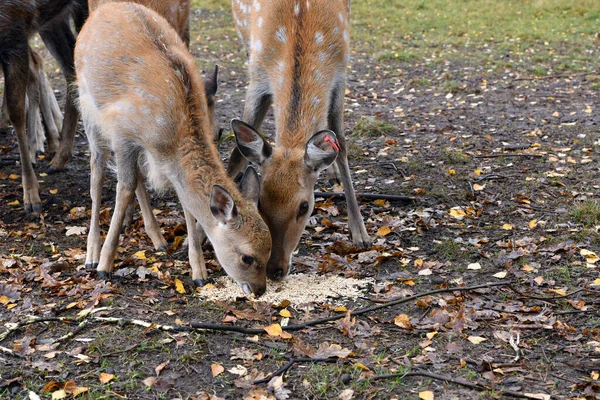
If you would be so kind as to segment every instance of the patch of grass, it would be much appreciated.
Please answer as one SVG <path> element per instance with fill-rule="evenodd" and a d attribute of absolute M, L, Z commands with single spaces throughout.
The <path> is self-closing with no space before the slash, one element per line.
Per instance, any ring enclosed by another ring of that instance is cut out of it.
<path fill-rule="evenodd" d="M 395 127 L 394 125 L 387 122 L 374 117 L 361 117 L 354 127 L 353 134 L 362 137 L 376 137 L 388 135 L 394 131 Z"/>
<path fill-rule="evenodd" d="M 431 80 L 427 78 L 414 78 L 416 79 L 411 79 L 408 83 L 409 88 L 410 87 L 419 87 L 426 88 L 431 86 Z"/>
<path fill-rule="evenodd" d="M 447 163 L 451 165 L 458 164 L 464 164 L 469 161 L 469 157 L 464 153 L 454 148 L 446 147 L 442 150 L 443 157 Z"/>
<path fill-rule="evenodd" d="M 593 83 L 590 87 L 590 88 L 595 90 L 600 89 L 600 83 Z"/>
<path fill-rule="evenodd" d="M 454 240 L 448 239 L 443 239 L 438 243 L 436 243 L 435 248 L 437 254 L 446 259 L 453 259 L 459 254 L 460 250 L 460 244 L 455 242 Z"/>
<path fill-rule="evenodd" d="M 213 11 L 222 10 L 231 10 L 231 1 L 227 0 L 192 0 L 191 5 L 193 9 L 205 9 Z"/>
<path fill-rule="evenodd" d="M 445 93 L 449 93 L 456 94 L 460 89 L 460 84 L 455 81 L 452 80 L 445 82 L 443 86 L 443 89 Z"/>
<path fill-rule="evenodd" d="M 539 76 L 538 77 L 547 75 L 548 70 L 545 68 L 541 67 L 537 67 L 532 70 L 532 74 L 535 76 Z"/>
<path fill-rule="evenodd" d="M 570 215 L 576 223 L 581 224 L 585 227 L 590 228 L 599 224 L 600 224 L 600 202 L 596 200 L 587 200 L 574 205 L 570 211 Z"/>

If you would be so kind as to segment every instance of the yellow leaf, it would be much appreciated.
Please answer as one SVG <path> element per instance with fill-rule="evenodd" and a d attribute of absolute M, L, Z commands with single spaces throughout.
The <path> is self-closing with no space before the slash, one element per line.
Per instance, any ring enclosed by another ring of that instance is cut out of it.
<path fill-rule="evenodd" d="M 9 202 L 8 205 L 10 206 L 18 206 L 20 204 L 19 201 L 20 200 L 16 200 L 12 202 Z"/>
<path fill-rule="evenodd" d="M 78 395 L 83 393 L 89 390 L 89 388 L 87 387 L 80 387 L 78 386 L 74 388 L 72 392 L 73 396 L 74 397 L 78 396 Z"/>
<path fill-rule="evenodd" d="M 6 308 L 9 310 L 17 306 L 18 304 L 13 303 L 11 304 L 6 305 Z"/>
<path fill-rule="evenodd" d="M 600 378 L 600 374 L 598 372 L 594 371 L 592 371 L 590 375 L 592 379 L 597 380 Z"/>
<path fill-rule="evenodd" d="M 600 278 L 595 280 L 594 280 L 592 284 L 592 285 L 596 286 L 600 286 Z"/>
<path fill-rule="evenodd" d="M 69 309 L 74 307 L 78 305 L 80 303 L 78 302 L 71 302 L 73 303 L 69 303 L 66 307 L 66 309 Z"/>
<path fill-rule="evenodd" d="M 562 296 L 566 295 L 566 292 L 564 290 L 560 289 L 551 289 L 548 291 L 553 292 L 557 294 Z"/>
<path fill-rule="evenodd" d="M 224 368 L 222 365 L 213 363 L 212 365 L 211 363 L 211 369 L 213 378 L 217 377 L 219 375 L 224 372 L 225 369 Z"/>
<path fill-rule="evenodd" d="M 534 270 L 534 268 L 527 264 L 523 266 L 522 270 L 526 272 L 533 272 Z"/>
<path fill-rule="evenodd" d="M 283 331 L 280 325 L 276 323 L 277 324 L 273 324 L 266 327 L 263 329 L 271 336 L 276 337 L 281 336 L 281 334 Z"/>
<path fill-rule="evenodd" d="M 137 252 L 133 255 L 138 259 L 141 260 L 145 260 L 147 259 L 145 255 L 145 250 L 141 250 Z"/>
<path fill-rule="evenodd" d="M 9 177 L 9 179 L 13 180 L 17 180 L 19 177 L 19 175 L 15 174 L 10 174 Z"/>
<path fill-rule="evenodd" d="M 434 400 L 434 393 L 431 391 L 424 391 L 419 393 L 419 399 L 426 400 Z"/>
<path fill-rule="evenodd" d="M 67 397 L 67 394 L 65 390 L 61 389 L 62 390 L 58 390 L 52 393 L 51 399 L 54 400 L 58 400 L 63 399 Z"/>
<path fill-rule="evenodd" d="M 421 267 L 423 266 L 423 260 L 420 258 L 419 258 L 415 260 L 414 263 L 415 266 L 420 268 Z"/>
<path fill-rule="evenodd" d="M 503 223 L 502 229 L 507 230 L 511 230 L 513 229 L 513 225 L 509 224 L 510 223 L 505 223 L 504 225 Z"/>
<path fill-rule="evenodd" d="M 593 252 L 589 250 L 585 249 L 581 249 L 579 254 L 586 258 L 586 262 L 592 264 L 593 264 L 599 260 L 600 258 Z"/>
<path fill-rule="evenodd" d="M 48 191 L 52 194 L 56 194 L 58 193 L 58 189 L 51 189 Z"/>
<path fill-rule="evenodd" d="M 495 277 L 501 279 L 505 278 L 507 275 L 507 271 L 504 271 L 497 273 L 493 275 Z"/>
<path fill-rule="evenodd" d="M 279 315 L 285 318 L 291 318 L 292 316 L 288 309 L 284 309 L 279 312 Z"/>
<path fill-rule="evenodd" d="M 486 338 L 475 336 L 469 336 L 468 339 L 471 343 L 475 344 L 479 344 L 487 340 Z"/>
<path fill-rule="evenodd" d="M 474 173 L 476 176 L 480 176 L 482 172 L 482 170 L 476 169 L 475 171 L 474 169 Z"/>
<path fill-rule="evenodd" d="M 539 276 L 535 278 L 534 277 L 534 281 L 539 285 L 540 285 L 544 282 L 544 278 L 540 276 Z"/>
<path fill-rule="evenodd" d="M 3 295 L 1 295 L 0 298 L 0 303 L 4 305 L 6 305 L 10 300 L 7 296 Z"/>
<path fill-rule="evenodd" d="M 347 308 L 344 306 L 339 306 L 334 309 L 334 312 L 347 312 Z"/>
<path fill-rule="evenodd" d="M 114 374 L 104 373 L 100 373 L 99 378 L 100 382 L 103 384 L 110 382 L 114 377 Z"/>
<path fill-rule="evenodd" d="M 180 280 L 176 278 L 174 279 L 176 291 L 181 294 L 185 294 L 186 292 L 185 288 L 181 280 Z"/>
<path fill-rule="evenodd" d="M 357 362 L 353 364 L 353 368 L 354 367 L 357 369 L 361 369 L 367 371 L 369 371 L 369 368 L 363 364 L 359 362 Z"/>
<path fill-rule="evenodd" d="M 456 173 L 457 172 L 453 169 L 447 169 L 446 172 L 450 175 L 455 175 Z"/>
<path fill-rule="evenodd" d="M 376 199 L 378 200 L 374 200 L 374 204 L 380 207 L 386 206 L 385 205 L 385 200 L 383 199 Z"/>
<path fill-rule="evenodd" d="M 484 184 L 485 185 L 474 184 L 473 186 L 473 190 L 476 191 L 481 191 L 485 189 L 486 185 Z"/>
<path fill-rule="evenodd" d="M 450 215 L 455 218 L 460 219 L 465 218 L 463 217 L 467 214 L 461 209 L 454 209 L 454 208 L 449 211 L 449 213 Z"/>
<path fill-rule="evenodd" d="M 426 334 L 427 338 L 431 340 L 432 338 L 433 340 L 433 336 L 434 337 L 439 333 L 436 331 L 432 332 L 430 332 Z"/>
<path fill-rule="evenodd" d="M 528 224 L 530 229 L 534 229 L 537 225 L 538 222 L 537 219 L 530 220 Z"/>
<path fill-rule="evenodd" d="M 379 236 L 383 237 L 391 233 L 391 229 L 387 226 L 383 226 L 376 232 L 377 236 Z"/>

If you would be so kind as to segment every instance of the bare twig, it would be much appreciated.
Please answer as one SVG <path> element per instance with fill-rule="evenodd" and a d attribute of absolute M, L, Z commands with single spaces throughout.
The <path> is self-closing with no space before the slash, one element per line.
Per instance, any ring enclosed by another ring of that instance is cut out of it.
<path fill-rule="evenodd" d="M 23 356 L 21 354 L 17 353 L 10 349 L 3 346 L 0 346 L 0 352 L 6 354 L 19 358 L 23 358 Z"/>
<path fill-rule="evenodd" d="M 402 373 L 381 375 L 376 375 L 367 379 L 371 381 L 394 378 L 401 378 L 413 376 L 419 376 L 458 384 L 459 385 L 481 391 L 494 390 L 494 394 L 518 398 L 537 399 L 534 395 L 512 391 L 499 389 L 490 387 L 478 382 L 474 383 L 462 378 L 455 378 L 437 373 L 433 373 L 425 371 L 417 371 L 419 370 Z"/>
<path fill-rule="evenodd" d="M 485 175 L 478 177 L 478 178 L 474 180 L 478 182 L 489 180 L 504 179 L 509 179 L 509 177 L 503 175 L 497 174 L 488 174 L 490 175 Z"/>
<path fill-rule="evenodd" d="M 409 203 L 416 201 L 416 197 L 395 195 L 382 194 L 360 193 L 356 193 L 356 197 L 363 198 L 371 200 L 375 200 L 379 199 L 383 200 L 400 202 Z M 335 199 L 345 199 L 345 193 L 341 192 L 323 192 L 315 191 L 314 193 L 315 197 L 319 197 Z"/>
<path fill-rule="evenodd" d="M 256 385 L 268 382 L 274 377 L 277 376 L 282 375 L 288 370 L 296 363 L 313 362 L 324 362 L 329 363 L 336 362 L 340 359 L 336 358 L 292 358 L 289 362 L 279 369 L 272 373 L 266 378 L 254 381 L 253 384 Z"/>
<path fill-rule="evenodd" d="M 505 153 L 501 153 L 499 154 L 490 154 L 474 155 L 473 158 L 489 158 L 510 157 L 530 157 L 539 158 L 543 157 L 543 155 L 537 154 L 517 154 Z"/>
<path fill-rule="evenodd" d="M 514 292 L 523 297 L 533 299 L 551 302 L 555 300 L 570 297 L 577 293 L 578 293 L 585 290 L 584 288 L 581 288 L 569 293 L 552 297 L 550 297 L 534 296 L 523 293 L 514 288 L 510 283 L 507 287 Z"/>

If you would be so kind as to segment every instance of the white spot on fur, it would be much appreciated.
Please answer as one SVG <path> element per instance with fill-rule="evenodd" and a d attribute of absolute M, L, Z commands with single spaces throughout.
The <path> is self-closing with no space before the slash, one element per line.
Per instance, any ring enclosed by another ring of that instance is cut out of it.
<path fill-rule="evenodd" d="M 344 30 L 343 37 L 346 42 L 349 42 L 349 34 L 347 30 Z"/>
<path fill-rule="evenodd" d="M 327 53 L 323 52 L 319 52 L 317 56 L 319 61 L 322 63 L 324 63 L 326 61 L 327 57 Z"/>
<path fill-rule="evenodd" d="M 257 24 L 259 28 L 262 26 L 263 22 L 263 18 L 261 17 L 259 17 L 257 21 Z"/>
<path fill-rule="evenodd" d="M 307 11 L 310 7 L 310 3 L 308 0 L 306 3 Z"/>
<path fill-rule="evenodd" d="M 339 14 L 339 18 L 341 23 L 345 23 L 344 22 L 345 19 L 343 14 L 341 11 Z"/>
<path fill-rule="evenodd" d="M 296 16 L 298 16 L 300 12 L 300 7 L 299 3 L 296 3 L 295 5 L 294 12 Z"/>
<path fill-rule="evenodd" d="M 339 27 L 336 26 L 333 30 L 333 34 L 336 35 L 339 33 Z"/>
<path fill-rule="evenodd" d="M 284 43 L 287 41 L 286 30 L 284 27 L 280 27 L 277 31 L 275 35 L 277 40 L 283 43 Z"/>
<path fill-rule="evenodd" d="M 318 45 L 322 44 L 324 40 L 324 36 L 322 32 L 317 32 L 315 35 L 315 41 Z"/>
<path fill-rule="evenodd" d="M 251 49 L 259 53 L 262 52 L 262 47 L 263 49 L 262 42 L 260 39 L 256 39 L 258 40 L 253 41 L 251 45 Z"/>
<path fill-rule="evenodd" d="M 256 12 L 259 12 L 261 8 L 261 6 L 259 2 L 257 1 L 254 6 Z"/>
<path fill-rule="evenodd" d="M 320 102 L 321 101 L 319 97 L 317 96 L 313 96 L 311 99 L 312 106 L 313 105 L 318 105 Z"/>

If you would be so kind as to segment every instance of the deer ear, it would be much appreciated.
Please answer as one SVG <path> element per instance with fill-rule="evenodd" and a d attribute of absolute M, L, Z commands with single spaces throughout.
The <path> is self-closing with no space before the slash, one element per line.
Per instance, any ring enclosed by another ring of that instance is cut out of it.
<path fill-rule="evenodd" d="M 260 165 L 272 155 L 272 149 L 270 145 L 254 128 L 240 120 L 234 118 L 231 122 L 232 130 L 235 134 L 237 146 L 242 155 L 249 161 L 255 164 Z"/>
<path fill-rule="evenodd" d="M 304 157 L 304 161 L 307 166 L 317 173 L 318 173 L 327 168 L 334 162 L 340 149 L 337 138 L 334 132 L 329 130 L 323 130 L 312 136 L 307 143 Z"/>
<path fill-rule="evenodd" d="M 208 74 L 205 76 L 204 81 L 205 93 L 207 98 L 211 99 L 217 92 L 218 88 L 218 84 L 219 66 L 216 64 L 212 75 Z"/>
<path fill-rule="evenodd" d="M 234 201 L 226 189 L 219 185 L 213 185 L 211 190 L 210 201 L 210 210 L 215 219 L 219 222 L 226 225 L 231 223 L 237 219 L 238 215 L 238 211 Z"/>
<path fill-rule="evenodd" d="M 260 180 L 258 174 L 252 166 L 248 166 L 241 179 L 239 184 L 240 190 L 245 199 L 252 201 L 257 207 L 258 205 L 260 190 Z"/>

